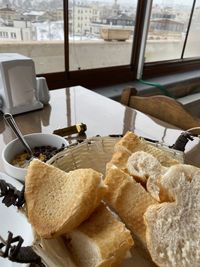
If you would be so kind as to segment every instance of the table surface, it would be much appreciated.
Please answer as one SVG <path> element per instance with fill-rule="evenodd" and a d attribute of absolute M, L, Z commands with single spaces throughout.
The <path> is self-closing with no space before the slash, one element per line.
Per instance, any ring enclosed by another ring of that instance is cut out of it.
<path fill-rule="evenodd" d="M 167 124 L 133 109 L 124 106 L 117 102 L 102 96 L 84 88 L 79 86 L 65 89 L 61 89 L 50 92 L 51 98 L 49 104 L 47 105 L 41 110 L 15 116 L 16 121 L 23 134 L 27 134 L 37 132 L 51 133 L 56 129 L 73 125 L 81 122 L 87 124 L 87 137 L 90 137 L 98 135 L 105 136 L 112 134 L 123 134 L 129 130 L 133 131 L 138 135 L 163 142 L 168 145 L 172 145 L 178 137 L 182 131 Z M 7 143 L 16 137 L 2 119 L 0 122 L 0 153 Z M 186 149 L 187 160 L 198 165 L 200 161 L 199 154 L 199 140 L 195 140 L 195 142 L 189 142 Z M 124 260 L 121 267 L 128 267 L 133 266 L 133 263 L 141 267 L 153 266 L 149 263 L 148 263 L 135 252 L 132 252 L 132 256 Z M 3 170 L 3 165 L 0 157 L 0 170 Z M 9 230 L 13 230 L 12 226 Z"/>
<path fill-rule="evenodd" d="M 86 136 L 90 137 L 98 135 L 105 136 L 112 134 L 123 134 L 129 130 L 133 131 L 138 135 L 162 142 L 168 145 L 172 145 L 178 137 L 182 131 L 168 124 L 151 117 L 108 98 L 84 88 L 80 86 L 66 88 L 50 91 L 50 101 L 48 105 L 45 105 L 43 109 L 22 114 L 15 116 L 16 122 L 23 134 L 27 134 L 36 132 L 51 133 L 56 129 L 67 127 L 81 122 L 87 125 Z M 0 125 L 0 153 L 1 153 L 6 144 L 15 138 L 15 136 L 10 128 L 5 123 L 1 118 Z M 199 142 L 190 142 L 187 146 L 188 159 L 198 165 L 200 161 L 198 157 L 198 149 Z M 2 160 L 0 158 L 0 170 L 3 170 Z"/>

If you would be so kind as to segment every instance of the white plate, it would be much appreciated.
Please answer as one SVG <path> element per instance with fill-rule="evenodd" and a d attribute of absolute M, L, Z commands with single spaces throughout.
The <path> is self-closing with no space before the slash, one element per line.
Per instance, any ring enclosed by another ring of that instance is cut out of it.
<path fill-rule="evenodd" d="M 31 227 L 24 215 L 19 212 L 18 211 L 16 207 L 12 206 L 8 208 L 3 204 L 2 203 L 2 198 L 0 198 L 0 235 L 5 239 L 7 238 L 8 232 L 9 231 L 10 231 L 15 235 L 13 236 L 21 235 L 24 240 L 23 246 L 31 245 L 33 240 L 33 237 Z M 3 173 L 0 172 L 0 179 L 2 179 L 16 187 L 16 188 L 20 190 L 22 188 L 22 184 L 16 180 Z M 0 257 L 0 266 L 5 267 L 22 267 L 29 266 L 26 264 L 21 264 L 12 262 L 7 259 Z"/>

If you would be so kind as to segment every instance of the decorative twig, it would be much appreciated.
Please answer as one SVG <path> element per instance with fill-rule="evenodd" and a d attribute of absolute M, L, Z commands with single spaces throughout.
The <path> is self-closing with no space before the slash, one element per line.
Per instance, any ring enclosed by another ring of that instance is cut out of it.
<path fill-rule="evenodd" d="M 8 183 L 4 180 L 0 179 L 0 198 L 3 197 L 2 203 L 9 207 L 12 205 L 19 207 L 22 207 L 25 201 L 24 198 L 24 186 L 21 191 L 17 190 L 15 187 Z"/>
<path fill-rule="evenodd" d="M 6 258 L 8 258 L 10 261 L 20 263 L 33 263 L 38 267 L 45 267 L 45 266 L 42 262 L 40 256 L 37 255 L 33 250 L 31 246 L 22 247 L 23 240 L 24 239 L 20 236 L 13 237 L 13 234 L 10 232 L 8 232 L 8 239 L 5 241 L 0 235 L 0 256 Z M 13 245 L 11 244 L 15 243 L 18 242 L 17 245 Z M 4 251 L 2 250 L 4 247 Z"/>

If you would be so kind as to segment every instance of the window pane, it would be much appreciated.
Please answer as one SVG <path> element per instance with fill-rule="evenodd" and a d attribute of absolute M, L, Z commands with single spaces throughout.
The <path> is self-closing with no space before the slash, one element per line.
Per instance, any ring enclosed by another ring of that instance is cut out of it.
<path fill-rule="evenodd" d="M 79 2 L 77 1 L 69 2 L 69 56 L 70 70 L 88 69 L 115 66 L 130 64 L 131 50 L 132 52 L 133 35 L 137 4 L 137 0 L 130 1 L 124 0 L 118 0 L 106 1 L 102 0 L 96 1 L 97 0 L 85 1 Z"/>
<path fill-rule="evenodd" d="M 184 40 L 187 29 L 192 6 L 193 1 L 191 0 L 186 1 L 176 0 L 171 1 L 163 0 L 154 0 L 151 13 L 150 23 L 145 54 L 145 61 L 148 62 L 166 60 L 177 59 L 181 58 Z"/>
<path fill-rule="evenodd" d="M 18 53 L 30 57 L 34 60 L 37 74 L 64 71 L 64 41 L 63 18 L 63 0 L 47 0 L 43 1 L 35 0 L 28 0 L 24 1 L 20 0 L 16 1 L 12 1 L 2 0 L 2 3 L 0 11 L 0 53 Z"/>
<path fill-rule="evenodd" d="M 188 37 L 184 55 L 184 58 L 189 57 L 199 57 L 200 55 L 200 45 L 199 47 L 200 41 L 200 1 L 198 0 L 196 2 L 191 25 Z"/>

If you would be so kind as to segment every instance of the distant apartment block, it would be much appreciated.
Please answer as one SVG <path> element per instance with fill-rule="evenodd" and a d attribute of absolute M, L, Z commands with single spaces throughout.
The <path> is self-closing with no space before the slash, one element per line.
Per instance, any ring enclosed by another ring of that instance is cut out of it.
<path fill-rule="evenodd" d="M 13 24 L 13 20 L 16 18 L 17 12 L 13 9 L 11 9 L 11 8 L 7 6 L 8 7 L 1 8 L 0 11 L 0 17 L 2 21 L 3 21 L 5 25 L 11 25 Z"/>
<path fill-rule="evenodd" d="M 0 26 L 0 41 L 27 41 L 34 40 L 35 31 L 30 22 L 24 21 L 18 21 L 14 20 L 13 23 L 13 27 L 4 26 Z"/>
<path fill-rule="evenodd" d="M 91 26 L 91 21 L 95 21 L 98 19 L 99 15 L 99 14 L 98 10 L 96 6 L 78 5 L 74 5 L 71 9 L 69 13 L 70 23 L 71 24 L 69 28 L 71 32 L 69 32 L 73 35 L 86 35 L 92 31 Z"/>

